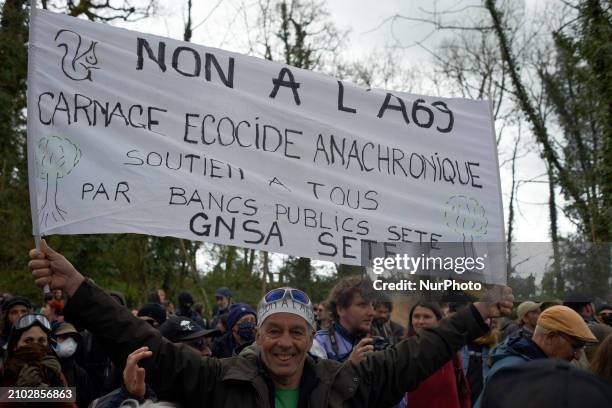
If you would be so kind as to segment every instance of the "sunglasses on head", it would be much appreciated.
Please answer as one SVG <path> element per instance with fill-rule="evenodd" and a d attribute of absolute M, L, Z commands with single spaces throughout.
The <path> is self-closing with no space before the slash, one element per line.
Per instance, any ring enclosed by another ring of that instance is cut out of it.
<path fill-rule="evenodd" d="M 310 305 L 311 302 L 308 296 L 302 291 L 297 289 L 287 288 L 277 288 L 279 289 L 274 289 L 269 292 L 264 296 L 264 300 L 268 303 L 274 302 L 283 299 L 288 295 L 295 301 L 304 305 Z"/>
<path fill-rule="evenodd" d="M 40 325 L 45 331 L 50 332 L 51 330 L 51 325 L 47 317 L 41 314 L 31 313 L 24 315 L 18 319 L 14 326 L 15 330 L 19 330 L 19 331 L 27 329 L 36 324 Z"/>

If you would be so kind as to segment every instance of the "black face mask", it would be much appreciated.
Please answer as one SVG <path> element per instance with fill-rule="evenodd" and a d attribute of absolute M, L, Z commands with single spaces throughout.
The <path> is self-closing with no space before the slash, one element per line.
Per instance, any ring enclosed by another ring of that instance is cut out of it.
<path fill-rule="evenodd" d="M 247 342 L 251 342 L 254 341 L 255 337 L 255 330 L 256 324 L 252 322 L 244 322 L 246 323 L 241 323 L 237 325 L 238 329 L 237 328 L 237 333 L 243 340 Z"/>
<path fill-rule="evenodd" d="M 606 324 L 610 326 L 612 326 L 612 315 L 608 315 L 606 316 L 602 316 L 602 321 Z"/>

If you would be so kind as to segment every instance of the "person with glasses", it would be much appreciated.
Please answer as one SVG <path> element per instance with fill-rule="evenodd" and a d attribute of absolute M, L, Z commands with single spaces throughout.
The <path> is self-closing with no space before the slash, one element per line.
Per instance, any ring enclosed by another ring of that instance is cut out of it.
<path fill-rule="evenodd" d="M 63 289 L 70 297 L 65 309 L 65 317 L 77 325 L 85 327 L 108 344 L 114 361 L 120 365 L 130 356 L 129 364 L 139 366 L 143 371 L 135 370 L 132 379 L 124 380 L 130 392 L 142 399 L 144 377 L 161 400 L 175 402 L 187 407 L 259 407 L 270 406 L 291 408 L 343 406 L 356 408 L 393 406 L 407 392 L 445 364 L 466 343 L 486 333 L 489 329 L 483 319 L 511 313 L 513 297 L 509 288 L 495 287 L 479 302 L 474 303 L 448 318 L 441 320 L 439 325 L 422 330 L 418 337 L 407 339 L 391 347 L 369 354 L 358 364 L 313 358 L 307 354 L 313 343 L 315 323 L 312 303 L 306 293 L 294 288 L 273 289 L 260 300 L 257 311 L 256 349 L 225 359 L 202 357 L 189 348 L 174 344 L 163 338 L 159 332 L 118 305 L 104 292 L 74 268 L 66 258 L 53 250 L 42 240 L 39 249 L 31 249 L 29 266 L 36 285 Z"/>
<path fill-rule="evenodd" d="M 19 318 L 12 327 L 8 344 L 8 357 L 4 365 L 0 382 L 3 387 L 66 387 L 67 383 L 61 369 L 60 363 L 50 348 L 51 338 L 50 340 L 51 325 L 48 319 L 42 314 L 28 313 Z"/>
<path fill-rule="evenodd" d="M 598 341 L 580 315 L 573 310 L 565 306 L 557 305 L 548 308 L 541 313 L 538 319 L 533 335 L 531 339 L 518 335 L 508 338 L 491 352 L 491 367 L 488 372 L 485 381 L 485 386 L 498 371 L 504 368 L 516 366 L 533 360 L 549 358 L 565 360 L 569 362 L 580 359 L 586 344 L 594 343 Z M 479 408 L 484 390 L 479 399 L 474 406 Z"/>

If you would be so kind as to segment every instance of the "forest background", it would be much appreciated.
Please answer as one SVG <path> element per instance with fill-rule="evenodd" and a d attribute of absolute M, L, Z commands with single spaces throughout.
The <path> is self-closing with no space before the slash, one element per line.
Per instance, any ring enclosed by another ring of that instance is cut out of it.
<path fill-rule="evenodd" d="M 587 289 L 602 299 L 609 299 L 612 280 L 610 246 L 612 234 L 612 14 L 612 3 L 606 0 L 550 0 L 538 2 L 509 0 L 435 1 L 394 10 L 395 1 L 382 2 L 380 19 L 357 29 L 362 39 L 369 33 L 384 33 L 385 44 L 355 52 L 354 34 L 335 22 L 329 2 L 301 0 L 212 0 L 208 2 L 148 0 L 42 0 L 38 7 L 93 21 L 149 32 L 163 20 L 167 32 L 154 33 L 169 36 L 168 15 L 179 21 L 182 40 L 192 41 L 195 32 L 219 33 L 215 46 L 323 73 L 366 86 L 443 96 L 491 100 L 495 119 L 508 247 L 508 279 L 515 292 L 522 297 L 561 298 L 570 290 Z M 123 291 L 132 307 L 142 303 L 148 293 L 163 287 L 171 300 L 185 288 L 210 310 L 214 301 L 214 289 L 221 286 L 231 287 L 235 298 L 253 304 L 270 288 L 289 284 L 307 291 L 315 301 L 323 301 L 332 285 L 343 276 L 363 273 L 362 269 L 243 248 L 132 234 L 48 236 L 49 244 L 64 254 L 81 270 L 105 288 Z M 18 293 L 38 300 L 42 296 L 27 273 L 27 252 L 33 245 L 29 203 L 26 151 L 26 81 L 27 77 L 28 1 L 6 0 L 0 2 L 0 292 Z M 546 260 L 535 270 L 523 267 L 530 256 L 524 254 L 516 236 L 525 241 L 534 236 L 549 242 Z M 545 233 L 533 232 L 533 224 L 545 222 Z M 418 36 L 404 36 L 406 26 Z M 585 249 L 583 242 L 600 244 Z"/>

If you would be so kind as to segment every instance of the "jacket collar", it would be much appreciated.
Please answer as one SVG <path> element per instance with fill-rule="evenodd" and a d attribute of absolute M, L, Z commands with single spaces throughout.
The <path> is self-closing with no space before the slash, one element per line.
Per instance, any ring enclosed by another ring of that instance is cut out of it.
<path fill-rule="evenodd" d="M 357 344 L 365 335 L 362 335 L 354 334 L 337 322 L 333 322 L 333 329 L 339 334 L 353 345 Z"/>
<path fill-rule="evenodd" d="M 269 379 L 268 370 L 261 358 L 259 350 L 252 345 L 251 348 L 240 354 L 229 367 L 227 371 L 223 377 L 222 381 L 231 380 L 246 381 L 253 382 L 259 376 Z M 307 355 L 303 372 L 300 384 L 300 388 L 304 387 L 308 389 L 314 388 L 320 381 L 329 382 L 333 380 L 333 375 L 320 375 L 328 373 L 327 371 L 321 372 L 316 369 L 316 360 Z"/>

